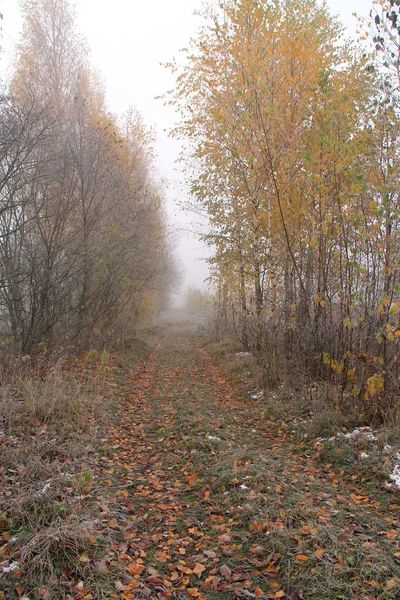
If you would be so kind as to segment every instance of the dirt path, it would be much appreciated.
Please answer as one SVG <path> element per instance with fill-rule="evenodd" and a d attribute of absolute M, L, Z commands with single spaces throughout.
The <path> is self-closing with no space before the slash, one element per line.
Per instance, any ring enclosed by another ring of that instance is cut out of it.
<path fill-rule="evenodd" d="M 105 526 L 119 533 L 119 542 L 112 547 L 125 572 L 117 583 L 116 598 L 240 598 L 391 599 L 400 598 L 399 539 L 399 504 L 392 494 L 369 495 L 367 490 L 342 481 L 339 473 L 317 462 L 315 456 L 269 418 L 261 401 L 239 399 L 202 347 L 195 333 L 176 326 L 163 338 L 138 376 L 122 383 L 125 398 L 116 423 L 110 430 L 113 454 L 103 457 L 101 475 L 109 487 L 109 497 L 104 498 L 100 518 Z"/>

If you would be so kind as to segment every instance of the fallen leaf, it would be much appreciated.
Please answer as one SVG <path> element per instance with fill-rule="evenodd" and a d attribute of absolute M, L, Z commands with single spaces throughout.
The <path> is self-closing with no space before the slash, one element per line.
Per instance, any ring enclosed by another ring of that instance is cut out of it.
<path fill-rule="evenodd" d="M 139 576 L 141 575 L 144 569 L 144 566 L 140 564 L 135 563 L 131 563 L 127 568 L 128 573 L 132 575 Z"/>
<path fill-rule="evenodd" d="M 205 566 L 199 563 L 196 563 L 195 567 L 193 569 L 193 573 L 199 576 L 206 570 L 206 567 L 203 567 Z"/>
<path fill-rule="evenodd" d="M 79 558 L 80 562 L 84 563 L 86 564 L 90 562 L 90 560 L 86 553 L 82 553 Z"/>
<path fill-rule="evenodd" d="M 104 561 L 99 561 L 95 563 L 95 565 L 98 571 L 103 574 L 107 574 L 109 570 L 107 565 L 105 561 L 103 560 Z"/>
<path fill-rule="evenodd" d="M 118 581 L 115 582 L 115 589 L 119 591 L 125 591 L 126 587 L 122 584 L 122 582 L 118 580 Z"/>
<path fill-rule="evenodd" d="M 390 540 L 395 540 L 397 538 L 398 534 L 397 530 L 396 530 L 393 529 L 387 532 L 386 533 L 386 537 Z"/>
<path fill-rule="evenodd" d="M 231 570 L 228 566 L 224 565 L 222 565 L 219 570 L 220 574 L 226 579 L 227 579 L 231 578 L 232 574 Z"/>
<path fill-rule="evenodd" d="M 249 528 L 250 532 L 254 533 L 255 532 L 260 532 L 264 529 L 265 525 L 265 524 L 258 521 L 254 521 L 254 522 L 250 524 Z"/>

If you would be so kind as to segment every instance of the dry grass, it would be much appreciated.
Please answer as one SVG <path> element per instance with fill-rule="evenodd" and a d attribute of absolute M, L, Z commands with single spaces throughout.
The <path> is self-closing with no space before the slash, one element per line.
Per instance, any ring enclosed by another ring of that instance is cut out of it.
<path fill-rule="evenodd" d="M 32 535 L 29 541 L 24 547 L 21 554 L 20 568 L 29 580 L 40 581 L 45 584 L 48 579 L 57 575 L 58 567 L 62 564 L 64 570 L 69 569 L 76 569 L 77 563 L 84 554 L 90 547 L 89 537 L 88 533 L 79 522 L 73 519 L 69 522 L 59 519 L 53 522 L 51 526 L 43 529 Z"/>
<path fill-rule="evenodd" d="M 242 354 L 242 348 L 239 342 L 227 337 L 218 342 L 209 342 L 206 347 L 208 351 L 218 364 L 223 365 L 223 369 L 227 376 L 234 384 L 236 393 L 248 397 L 250 393 L 255 393 L 263 388 L 263 372 L 254 355 L 250 353 Z"/>
<path fill-rule="evenodd" d="M 23 584 L 26 593 L 41 586 L 50 592 L 52 597 L 64 597 L 62 578 L 68 573 L 70 581 L 88 575 L 88 565 L 81 558 L 93 544 L 93 539 L 84 524 L 95 518 L 97 510 L 90 494 L 94 484 L 90 458 L 95 452 L 106 410 L 106 402 L 103 395 L 105 367 L 90 360 L 88 364 L 79 363 L 73 366 L 60 362 L 34 368 L 25 365 L 16 376 L 15 371 L 0 388 L 0 514 L 3 545 L 0 549 L 0 590 L 4 590 L 6 598 L 17 598 L 17 586 Z M 99 552 L 101 546 L 96 542 Z"/>
<path fill-rule="evenodd" d="M 219 342 L 207 342 L 207 349 L 222 369 L 227 378 L 235 386 L 235 391 L 259 406 L 267 417 L 281 424 L 282 430 L 291 434 L 302 443 L 312 444 L 319 438 L 325 438 L 318 451 L 319 460 L 343 470 L 344 475 L 350 478 L 357 476 L 361 477 L 371 486 L 379 487 L 387 481 L 395 463 L 396 454 L 400 448 L 400 431 L 396 425 L 380 427 L 376 439 L 366 443 L 365 438 L 351 443 L 346 437 L 328 441 L 330 437 L 335 437 L 337 433 L 344 433 L 368 424 L 357 406 L 348 405 L 345 413 L 339 412 L 337 404 L 338 390 L 332 383 L 321 381 L 308 382 L 300 377 L 294 379 L 292 375 L 280 382 L 273 388 L 263 387 L 263 371 L 254 356 L 237 356 L 241 346 L 231 338 L 225 338 Z M 383 448 L 389 444 L 393 447 L 391 453 L 385 452 Z M 365 453 L 369 458 L 360 458 Z"/>

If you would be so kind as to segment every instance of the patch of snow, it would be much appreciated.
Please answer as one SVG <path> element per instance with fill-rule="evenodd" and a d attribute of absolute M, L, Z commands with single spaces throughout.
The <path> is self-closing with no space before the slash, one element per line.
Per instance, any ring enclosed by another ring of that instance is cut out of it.
<path fill-rule="evenodd" d="M 264 390 L 261 390 L 261 391 L 254 393 L 251 395 L 251 399 L 256 400 L 261 399 L 264 395 Z"/>
<path fill-rule="evenodd" d="M 42 494 L 46 494 L 49 489 L 51 485 L 51 480 L 48 480 L 45 484 L 45 485 L 41 491 Z"/>
<path fill-rule="evenodd" d="M 19 568 L 19 563 L 15 562 L 13 562 L 7 567 L 3 567 L 3 573 L 9 573 L 18 568 Z"/>
<path fill-rule="evenodd" d="M 206 438 L 206 439 L 211 440 L 218 441 L 222 441 L 221 438 L 220 438 L 216 436 L 208 435 L 207 433 Z"/>
<path fill-rule="evenodd" d="M 387 444 L 386 444 L 383 449 L 383 453 L 386 454 L 390 454 L 392 451 L 392 446 L 391 446 Z"/>
<path fill-rule="evenodd" d="M 400 491 L 400 465 L 395 465 L 393 472 L 389 475 L 389 478 L 394 482 L 392 483 L 388 483 L 387 482 L 386 487 L 393 489 L 396 489 Z"/>
<path fill-rule="evenodd" d="M 294 419 L 293 418 L 292 425 L 294 427 L 299 427 L 304 424 L 306 424 L 312 422 L 312 419 L 306 419 L 298 417 Z"/>
<path fill-rule="evenodd" d="M 360 459 L 363 460 L 368 459 L 369 457 L 369 456 L 366 452 L 362 452 L 361 454 L 360 452 Z"/>
<path fill-rule="evenodd" d="M 235 354 L 235 355 L 239 357 L 243 357 L 252 356 L 251 352 L 239 352 Z"/>
<path fill-rule="evenodd" d="M 351 432 L 346 433 L 338 432 L 336 437 L 340 437 L 348 439 L 356 439 L 362 437 L 364 437 L 369 440 L 374 441 L 378 438 L 374 435 L 375 431 L 374 431 L 369 427 L 361 427 L 355 429 Z"/>
<path fill-rule="evenodd" d="M 249 486 L 247 486 L 243 484 L 242 483 L 239 487 L 244 490 L 250 489 L 247 487 Z"/>
<path fill-rule="evenodd" d="M 376 441 L 377 439 L 376 434 L 376 430 L 373 430 L 369 427 L 359 427 L 350 432 L 344 433 L 339 431 L 335 436 L 328 438 L 318 438 L 317 441 L 322 442 L 326 441 L 333 442 L 338 439 L 345 439 L 352 440 L 365 439 L 369 441 Z"/>
<path fill-rule="evenodd" d="M 393 483 L 385 483 L 386 487 L 393 490 L 400 491 L 400 453 L 396 453 L 396 459 L 398 463 L 394 465 L 393 471 L 389 476 Z"/>

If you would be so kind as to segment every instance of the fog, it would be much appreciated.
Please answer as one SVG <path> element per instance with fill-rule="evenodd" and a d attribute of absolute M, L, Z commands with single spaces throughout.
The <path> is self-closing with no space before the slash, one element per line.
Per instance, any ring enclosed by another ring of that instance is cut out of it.
<path fill-rule="evenodd" d="M 91 50 L 91 62 L 101 72 L 107 94 L 108 105 L 113 112 L 121 114 L 131 105 L 137 106 L 147 123 L 155 128 L 157 136 L 156 150 L 158 170 L 166 185 L 166 205 L 170 227 L 178 236 L 176 252 L 183 271 L 182 290 L 191 284 L 205 290 L 208 271 L 206 261 L 209 251 L 193 232 L 197 227 L 192 217 L 179 206 L 188 200 L 183 173 L 176 163 L 181 149 L 180 143 L 167 135 L 177 119 L 173 109 L 156 98 L 174 86 L 173 76 L 162 64 L 176 58 L 182 61 L 186 54 L 179 51 L 188 45 L 190 39 L 202 21 L 192 13 L 202 7 L 202 0 L 154 0 L 148 3 L 137 0 L 115 0 L 111 3 L 104 0 L 79 0 L 75 3 L 79 30 L 86 39 Z M 10 77 L 22 26 L 21 14 L 17 0 L 0 0 L 0 10 L 3 15 L 2 36 L 1 73 L 4 80 Z M 357 21 L 351 14 L 355 12 L 367 17 L 372 4 L 366 0 L 327 0 L 333 14 L 338 14 L 352 37 L 356 35 Z"/>

